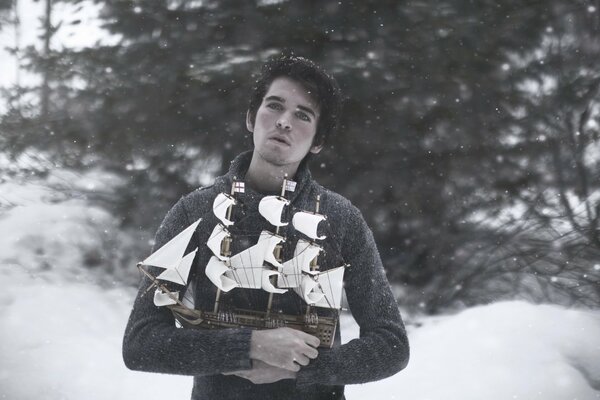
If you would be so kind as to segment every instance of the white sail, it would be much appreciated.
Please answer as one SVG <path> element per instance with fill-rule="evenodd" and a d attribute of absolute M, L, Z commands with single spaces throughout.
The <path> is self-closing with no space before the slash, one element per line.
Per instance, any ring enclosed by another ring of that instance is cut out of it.
<path fill-rule="evenodd" d="M 293 258 L 283 263 L 281 275 L 278 279 L 278 287 L 288 288 L 293 287 L 299 287 L 302 280 L 302 271 L 310 273 L 310 263 L 323 249 L 319 246 L 311 243 L 303 239 L 299 239 L 296 245 Z"/>
<path fill-rule="evenodd" d="M 287 199 L 277 196 L 264 196 L 259 203 L 259 213 L 271 224 L 275 226 L 285 226 L 289 223 L 281 221 L 281 217 L 284 207 L 290 203 Z"/>
<path fill-rule="evenodd" d="M 141 263 L 143 264 L 168 269 L 173 269 L 177 268 L 183 256 L 193 234 L 201 219 L 200 218 L 152 254 Z"/>
<path fill-rule="evenodd" d="M 317 239 L 321 240 L 326 238 L 326 236 L 317 236 L 317 228 L 319 223 L 327 218 L 323 215 L 314 213 L 304 212 L 301 211 L 294 214 L 292 221 L 294 228 L 312 239 Z"/>
<path fill-rule="evenodd" d="M 340 267 L 325 271 L 312 275 L 304 274 L 301 287 L 295 290 L 309 305 L 313 306 L 336 309 L 340 309 L 342 296 L 343 284 L 343 278 L 345 266 Z"/>
<path fill-rule="evenodd" d="M 207 242 L 207 246 L 210 248 L 214 255 L 220 259 L 220 260 L 224 261 L 228 259 L 228 257 L 221 255 L 221 246 L 222 242 L 226 237 L 230 237 L 230 234 L 224 226 L 218 223 L 213 230 Z"/>
<path fill-rule="evenodd" d="M 193 260 L 196 254 L 198 249 L 196 248 L 195 250 L 189 253 L 179 261 L 181 262 L 174 268 L 169 268 L 164 271 L 159 275 L 158 274 L 157 279 L 165 280 L 182 285 L 186 285 Z"/>
<path fill-rule="evenodd" d="M 284 266 L 275 258 L 274 254 L 274 250 L 277 245 L 286 240 L 280 236 L 267 231 L 262 231 L 259 238 L 259 242 L 263 241 L 267 242 L 265 255 L 263 259 L 273 265 L 279 269 Z"/>
<path fill-rule="evenodd" d="M 249 266 L 247 267 L 232 267 L 226 274 L 226 276 L 235 281 L 238 285 L 238 287 L 249 289 L 262 289 L 262 274 L 264 270 L 267 270 L 267 268 L 260 266 Z"/>
<path fill-rule="evenodd" d="M 182 297 L 180 301 L 187 307 L 191 309 L 194 309 L 195 305 L 195 281 L 193 280 L 189 282 L 188 281 L 188 285 L 185 288 L 185 290 Z"/>
<path fill-rule="evenodd" d="M 228 220 L 226 217 L 228 207 L 236 204 L 236 200 L 231 196 L 227 194 L 223 193 L 219 193 L 215 199 L 213 203 L 213 212 L 216 217 L 226 226 L 233 225 L 233 221 Z"/>
<path fill-rule="evenodd" d="M 271 283 L 270 278 L 272 276 L 277 276 L 281 275 L 276 271 L 268 270 L 263 270 L 262 279 L 262 289 L 268 292 L 273 293 L 277 293 L 279 294 L 284 293 L 288 290 L 286 289 L 281 289 L 277 287 L 276 287 Z"/>
<path fill-rule="evenodd" d="M 246 288 L 260 289 L 262 285 L 262 276 L 263 270 L 270 270 L 262 266 L 266 260 L 277 266 L 281 265 L 274 259 L 273 252 L 276 245 L 284 239 L 267 231 L 262 231 L 258 241 L 255 245 L 241 252 L 236 254 L 229 259 L 229 263 L 233 271 L 227 275 L 236 280 L 241 287 Z"/>
<path fill-rule="evenodd" d="M 171 292 L 170 295 L 157 288 L 155 291 L 154 296 L 154 304 L 159 307 L 162 306 L 172 305 L 177 303 L 171 296 L 178 298 L 179 292 Z"/>
<path fill-rule="evenodd" d="M 307 304 L 311 305 L 315 304 L 323 299 L 324 295 L 318 288 L 318 282 L 314 281 L 311 276 L 303 276 L 301 282 L 300 287 L 295 289 L 295 290 L 304 300 Z"/>
<path fill-rule="evenodd" d="M 273 255 L 273 251 L 276 245 L 284 239 L 282 237 L 266 231 L 262 231 L 257 243 L 253 246 L 233 256 L 228 260 L 232 270 L 227 275 L 234 280 L 242 287 L 248 289 L 260 289 L 262 286 L 262 277 L 263 271 L 270 271 L 263 266 L 265 260 L 279 264 Z"/>
<path fill-rule="evenodd" d="M 213 256 L 209 261 L 206 267 L 205 272 L 207 276 L 215 286 L 219 288 L 222 292 L 227 292 L 234 288 L 239 286 L 236 281 L 227 276 L 227 273 L 231 271 L 224 262 Z"/>

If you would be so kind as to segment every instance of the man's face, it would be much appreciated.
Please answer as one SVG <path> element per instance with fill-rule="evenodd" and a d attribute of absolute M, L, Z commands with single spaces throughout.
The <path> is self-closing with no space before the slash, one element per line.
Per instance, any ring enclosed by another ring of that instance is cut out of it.
<path fill-rule="evenodd" d="M 255 123 L 252 124 L 248 115 L 247 122 L 248 131 L 253 132 L 254 148 L 254 156 L 258 156 L 272 165 L 283 166 L 293 166 L 297 167 L 304 157 L 310 152 L 317 153 L 321 150 L 321 146 L 313 146 L 313 142 L 316 132 L 320 109 L 312 97 L 302 86 L 292 79 L 280 76 L 273 81 L 256 113 Z"/>

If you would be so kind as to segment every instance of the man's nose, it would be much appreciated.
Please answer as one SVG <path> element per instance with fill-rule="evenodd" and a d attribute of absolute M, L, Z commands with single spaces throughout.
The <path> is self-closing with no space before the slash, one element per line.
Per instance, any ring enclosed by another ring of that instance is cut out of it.
<path fill-rule="evenodd" d="M 282 129 L 287 131 L 291 130 L 291 124 L 290 124 L 288 119 L 283 117 L 282 117 L 277 120 L 276 124 L 279 129 Z"/>

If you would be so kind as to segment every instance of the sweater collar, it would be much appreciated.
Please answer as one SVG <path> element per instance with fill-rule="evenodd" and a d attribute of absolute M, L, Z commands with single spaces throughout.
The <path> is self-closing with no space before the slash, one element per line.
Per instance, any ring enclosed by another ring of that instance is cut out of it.
<path fill-rule="evenodd" d="M 218 178 L 215 182 L 221 192 L 229 193 L 233 182 L 233 178 L 236 177 L 238 181 L 243 181 L 250 164 L 252 157 L 253 151 L 249 150 L 240 154 L 231 162 L 229 170 L 226 174 Z M 294 192 L 286 192 L 286 198 L 293 202 L 298 196 L 309 184 L 313 180 L 306 161 L 300 164 L 293 180 L 297 183 Z M 278 193 L 260 193 L 247 186 L 245 187 L 245 197 L 257 198 L 258 199 L 270 194 L 280 194 Z"/>

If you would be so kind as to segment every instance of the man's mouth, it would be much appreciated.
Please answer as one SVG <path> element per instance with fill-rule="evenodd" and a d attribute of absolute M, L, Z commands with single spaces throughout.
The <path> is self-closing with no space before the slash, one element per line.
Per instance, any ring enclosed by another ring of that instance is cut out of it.
<path fill-rule="evenodd" d="M 282 144 L 284 144 L 290 146 L 290 143 L 285 139 L 281 137 L 275 136 L 274 136 L 270 138 L 270 139 Z"/>

